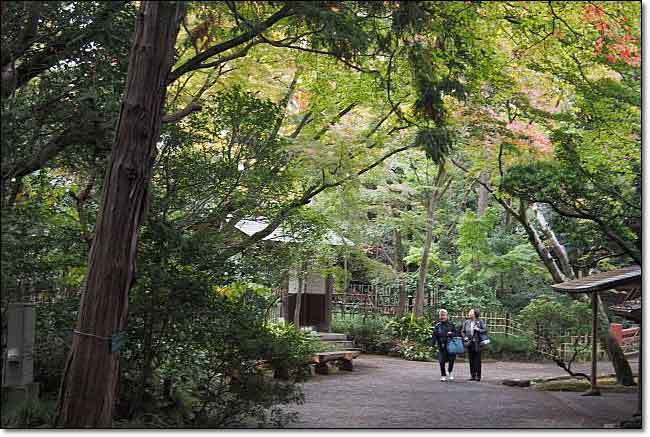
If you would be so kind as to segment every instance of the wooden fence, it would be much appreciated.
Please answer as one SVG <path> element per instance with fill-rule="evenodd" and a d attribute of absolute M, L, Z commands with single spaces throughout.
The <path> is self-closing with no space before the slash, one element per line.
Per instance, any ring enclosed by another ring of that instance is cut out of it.
<path fill-rule="evenodd" d="M 404 284 L 384 285 L 380 286 L 372 284 L 352 282 L 345 293 L 334 293 L 332 296 L 331 307 L 333 313 L 338 313 L 344 316 L 351 315 L 359 313 L 389 315 L 396 315 L 399 307 L 399 300 L 400 288 L 405 286 Z M 427 287 L 425 290 L 425 301 L 424 303 L 425 311 L 430 311 L 437 305 L 438 299 L 438 295 L 437 290 Z M 407 290 L 406 303 L 406 311 L 409 312 L 413 310 L 414 300 L 414 295 Z"/>
<path fill-rule="evenodd" d="M 549 337 L 541 335 L 539 329 L 532 329 L 524 325 L 506 312 L 488 312 L 481 313 L 481 318 L 486 322 L 490 334 L 509 337 L 522 338 L 535 343 L 535 350 L 548 358 L 559 358 L 567 362 L 577 351 L 576 360 L 587 361 L 591 359 L 591 335 L 576 335 L 569 332 Z M 344 294 L 333 294 L 332 299 L 332 311 L 341 317 L 352 316 L 357 314 L 391 316 L 397 314 L 399 290 L 375 287 L 368 285 L 364 286 L 356 285 Z M 425 313 L 435 315 L 439 307 L 437 295 L 433 290 L 428 290 L 425 299 Z M 621 343 L 625 353 L 633 353 L 639 350 L 639 339 Z M 449 319 L 457 321 L 465 320 L 469 308 L 459 312 L 449 313 Z M 598 343 L 597 349 L 598 359 L 606 359 L 606 350 Z M 411 312 L 413 305 L 413 296 L 409 294 L 407 302 L 407 312 Z"/>

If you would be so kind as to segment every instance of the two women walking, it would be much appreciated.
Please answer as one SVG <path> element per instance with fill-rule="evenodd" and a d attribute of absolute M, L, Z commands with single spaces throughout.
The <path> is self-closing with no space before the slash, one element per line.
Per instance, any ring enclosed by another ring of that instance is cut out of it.
<path fill-rule="evenodd" d="M 449 343 L 455 337 L 461 337 L 463 341 L 464 347 L 468 354 L 469 358 L 471 381 L 481 381 L 481 348 L 487 341 L 487 329 L 484 321 L 480 319 L 480 313 L 478 309 L 471 309 L 468 314 L 468 319 L 464 321 L 459 333 L 453 323 L 448 318 L 448 312 L 443 309 L 439 311 L 439 320 L 434 326 L 433 333 L 435 342 L 437 343 L 439 352 L 438 357 L 441 373 L 441 381 L 454 380 L 453 370 L 456 354 L 449 352 Z M 447 363 L 447 369 L 444 368 Z"/>

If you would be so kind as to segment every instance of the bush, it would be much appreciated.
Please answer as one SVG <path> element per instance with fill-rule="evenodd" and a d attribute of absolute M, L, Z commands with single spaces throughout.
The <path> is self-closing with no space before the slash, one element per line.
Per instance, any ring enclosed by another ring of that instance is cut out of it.
<path fill-rule="evenodd" d="M 282 426 L 295 417 L 284 412 L 278 405 L 303 402 L 302 392 L 295 382 L 273 380 L 260 367 L 260 360 L 267 360 L 278 366 L 298 368 L 317 346 L 306 333 L 296 330 L 291 326 L 269 325 L 265 321 L 266 310 L 275 298 L 268 289 L 250 283 L 235 283 L 230 286 L 195 292 L 194 298 L 201 306 L 192 305 L 192 310 L 183 317 L 169 320 L 173 327 L 157 340 L 155 365 L 142 400 L 139 389 L 142 379 L 142 369 L 139 360 L 129 359 L 129 353 L 140 357 L 142 345 L 138 336 L 142 327 L 135 323 L 129 326 L 133 331 L 129 348 L 124 355 L 125 372 L 122 381 L 122 405 L 119 411 L 118 426 L 141 425 L 147 427 L 197 427 Z"/>
<path fill-rule="evenodd" d="M 431 345 L 433 323 L 433 320 L 428 317 L 415 318 L 414 313 L 390 320 L 386 325 L 385 328 L 388 334 L 395 338 L 408 341 L 413 341 L 422 345 Z"/>
<path fill-rule="evenodd" d="M 547 334 L 551 336 L 564 334 L 567 330 L 571 330 L 577 334 L 590 332 L 590 305 L 584 302 L 574 301 L 565 296 L 541 296 L 531 301 L 519 314 L 520 319 L 530 330 L 538 332 L 538 334 Z"/>
<path fill-rule="evenodd" d="M 342 317 L 338 315 L 332 319 L 332 331 L 339 333 L 344 333 L 353 338 L 356 345 L 361 348 L 364 352 L 370 352 L 387 353 L 392 346 L 391 338 L 385 335 L 385 326 L 389 318 L 384 316 L 379 316 L 375 315 L 365 316 L 356 314 L 349 317 Z"/>
<path fill-rule="evenodd" d="M 483 353 L 486 358 L 493 358 L 499 360 L 532 360 L 539 359 L 539 355 L 535 350 L 535 346 L 532 340 L 524 337 L 519 337 L 500 335 L 490 335 L 490 345 L 483 349 Z"/>
<path fill-rule="evenodd" d="M 12 409 L 7 405 L 3 405 L 2 424 L 2 428 L 50 428 L 54 426 L 56 411 L 56 401 L 50 400 L 47 401 L 34 399 L 25 401 L 21 403 Z"/>
<path fill-rule="evenodd" d="M 434 361 L 437 349 L 432 342 L 432 336 L 433 320 L 428 317 L 415 318 L 414 313 L 390 320 L 385 326 L 386 334 L 397 340 L 391 351 L 393 353 L 397 353 L 404 359 L 416 361 Z"/>
<path fill-rule="evenodd" d="M 35 308 L 35 333 L 34 356 L 34 381 L 40 383 L 40 392 L 45 394 L 50 393 L 58 393 L 65 364 L 72 342 L 72 329 L 76 323 L 79 306 L 79 296 L 60 299 L 49 303 L 38 304 Z"/>
<path fill-rule="evenodd" d="M 309 332 L 300 329 L 296 329 L 294 325 L 285 323 L 269 324 L 268 327 L 270 335 L 267 351 L 265 351 L 267 360 L 271 365 L 273 369 L 278 371 L 287 372 L 287 376 L 292 375 L 301 381 L 306 375 L 306 367 L 314 353 L 325 350 L 329 347 L 313 337 Z"/>
<path fill-rule="evenodd" d="M 421 361 L 430 362 L 436 360 L 436 353 L 437 349 L 429 345 L 422 344 L 415 341 L 403 340 L 398 340 L 391 351 L 393 354 L 397 354 L 402 358 L 412 361 Z"/>

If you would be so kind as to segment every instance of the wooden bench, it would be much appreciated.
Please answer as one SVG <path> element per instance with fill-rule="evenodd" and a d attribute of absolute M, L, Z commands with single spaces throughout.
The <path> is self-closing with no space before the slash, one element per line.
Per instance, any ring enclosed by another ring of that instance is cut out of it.
<path fill-rule="evenodd" d="M 312 363 L 316 364 L 316 373 L 323 374 L 328 374 L 332 372 L 334 366 L 336 366 L 340 369 L 348 371 L 353 371 L 353 360 L 360 355 L 361 351 L 336 351 L 334 352 L 322 352 L 315 354 L 312 358 Z"/>
<path fill-rule="evenodd" d="M 360 355 L 361 351 L 337 351 L 335 352 L 322 352 L 314 354 L 310 360 L 310 364 L 315 366 L 315 373 L 324 374 L 329 374 L 339 369 L 349 371 L 353 371 L 353 359 Z M 273 369 L 274 373 L 274 378 L 285 380 L 289 378 L 289 370 L 284 368 Z M 272 368 L 269 362 L 265 360 L 258 360 L 256 367 L 261 370 L 270 370 Z"/>

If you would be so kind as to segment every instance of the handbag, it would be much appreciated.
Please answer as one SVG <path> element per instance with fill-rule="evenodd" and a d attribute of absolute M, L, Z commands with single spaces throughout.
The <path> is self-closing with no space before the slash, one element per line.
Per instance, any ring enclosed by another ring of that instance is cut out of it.
<path fill-rule="evenodd" d="M 487 330 L 486 328 L 486 332 L 480 333 L 479 336 L 479 342 L 481 346 L 485 346 L 490 344 L 490 339 L 488 335 L 487 334 Z"/>
<path fill-rule="evenodd" d="M 463 342 L 461 337 L 453 337 L 448 341 L 447 346 L 447 353 L 452 354 L 462 354 L 465 352 Z"/>

